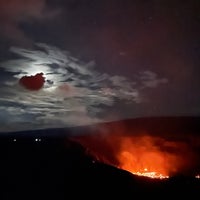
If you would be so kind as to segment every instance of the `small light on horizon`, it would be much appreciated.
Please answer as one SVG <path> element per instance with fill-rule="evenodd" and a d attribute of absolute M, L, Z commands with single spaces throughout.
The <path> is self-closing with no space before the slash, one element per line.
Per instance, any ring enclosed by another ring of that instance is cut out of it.
<path fill-rule="evenodd" d="M 200 177 L 200 175 L 197 175 L 194 177 L 199 179 Z"/>
<path fill-rule="evenodd" d="M 40 142 L 42 140 L 39 138 L 35 138 L 35 142 Z"/>

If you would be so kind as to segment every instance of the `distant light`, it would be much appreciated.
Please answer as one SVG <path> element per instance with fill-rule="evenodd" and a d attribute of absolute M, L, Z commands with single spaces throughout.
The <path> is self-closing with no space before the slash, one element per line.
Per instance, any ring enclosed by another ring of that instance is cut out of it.
<path fill-rule="evenodd" d="M 35 138 L 35 139 L 36 142 L 40 142 L 42 140 L 39 138 Z"/>
<path fill-rule="evenodd" d="M 200 175 L 197 175 L 194 177 L 199 179 L 200 177 Z"/>
<path fill-rule="evenodd" d="M 14 142 L 16 142 L 16 139 L 13 139 Z"/>

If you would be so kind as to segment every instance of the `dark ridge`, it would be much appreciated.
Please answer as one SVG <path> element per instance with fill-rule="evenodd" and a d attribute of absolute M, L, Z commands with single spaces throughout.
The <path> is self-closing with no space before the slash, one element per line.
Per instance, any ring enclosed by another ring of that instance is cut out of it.
<path fill-rule="evenodd" d="M 165 132 L 169 132 L 177 134 L 177 133 L 186 134 L 191 133 L 199 135 L 200 131 L 200 117 L 198 116 L 168 116 L 166 117 L 150 117 L 136 118 L 105 122 L 89 125 L 82 126 L 50 128 L 33 130 L 29 130 L 9 132 L 0 132 L 1 137 L 2 136 L 23 136 L 27 137 L 35 135 L 36 136 L 45 136 L 60 137 L 68 135 L 81 134 L 90 133 L 90 132 L 102 127 L 108 128 L 108 129 L 119 125 L 131 130 L 145 130 L 155 134 Z"/>
<path fill-rule="evenodd" d="M 143 130 L 147 130 L 155 133 L 161 133 L 162 131 L 167 132 L 165 131 L 180 132 L 185 133 L 189 132 L 198 133 L 200 132 L 200 117 L 188 116 L 176 116 L 172 117 L 153 117 L 139 118 L 127 119 L 118 121 L 108 122 L 103 125 L 108 126 L 116 126 L 120 124 L 121 124 L 128 129 Z"/>

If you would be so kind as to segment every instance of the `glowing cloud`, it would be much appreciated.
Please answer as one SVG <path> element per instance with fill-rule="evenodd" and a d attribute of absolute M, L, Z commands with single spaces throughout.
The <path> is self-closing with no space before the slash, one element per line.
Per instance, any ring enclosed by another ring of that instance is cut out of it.
<path fill-rule="evenodd" d="M 95 62 L 91 61 L 87 63 L 71 56 L 69 52 L 44 44 L 38 43 L 34 49 L 25 49 L 13 47 L 9 50 L 22 58 L 10 60 L 0 63 L 0 66 L 6 74 L 5 79 L 0 81 L 1 86 L 0 108 L 5 115 L 11 116 L 12 123 L 16 122 L 21 130 L 21 125 L 18 124 L 20 118 L 20 123 L 23 122 L 23 129 L 30 128 L 30 123 L 36 128 L 68 126 L 74 126 L 94 123 L 102 121 L 106 121 L 106 108 L 115 106 L 117 102 L 137 104 L 142 101 L 140 93 L 149 86 L 139 78 L 143 76 L 138 71 L 138 80 L 131 80 L 125 77 L 117 75 L 112 76 L 108 74 L 98 72 L 95 68 Z M 156 82 L 156 86 L 164 82 L 154 73 L 153 78 L 151 75 L 151 81 Z M 34 90 L 34 92 L 28 92 L 24 89 Z M 5 124 L 3 129 L 6 129 L 10 126 Z M 14 117 L 17 111 L 17 119 Z M 33 121 L 27 123 L 28 119 Z M 23 118 L 26 114 L 26 120 Z M 11 111 L 8 109 L 12 107 Z"/>

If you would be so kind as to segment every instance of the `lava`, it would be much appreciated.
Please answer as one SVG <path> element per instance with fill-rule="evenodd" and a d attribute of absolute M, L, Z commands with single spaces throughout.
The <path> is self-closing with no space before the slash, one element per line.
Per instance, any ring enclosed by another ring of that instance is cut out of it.
<path fill-rule="evenodd" d="M 117 166 L 120 168 L 128 171 L 135 175 L 148 177 L 152 178 L 156 178 L 161 179 L 169 178 L 168 172 L 166 171 L 162 172 L 163 170 L 163 166 L 158 166 L 152 167 L 152 164 L 151 166 L 151 170 L 150 170 L 147 168 L 137 167 L 137 165 L 134 165 L 134 161 L 132 164 L 132 159 L 125 161 L 121 161 L 120 166 Z M 142 163 L 149 163 L 145 160 L 143 160 Z M 152 171 L 155 170 L 157 171 Z M 139 165 L 141 165 L 140 163 Z M 153 163 L 153 160 L 152 161 Z"/>
<path fill-rule="evenodd" d="M 145 170 L 146 168 L 144 170 L 144 172 L 131 172 L 134 174 L 140 176 L 145 176 L 150 178 L 163 179 L 169 178 L 169 176 L 167 175 L 160 174 L 156 172 L 148 172 L 148 170 Z"/>
<path fill-rule="evenodd" d="M 163 137 L 153 136 L 147 133 L 137 134 L 126 134 L 123 130 L 117 131 L 115 128 L 115 134 L 109 132 L 89 134 L 78 137 L 78 141 L 90 149 L 97 158 L 106 163 L 115 166 L 119 168 L 130 172 L 135 175 L 142 176 L 150 177 L 151 178 L 164 179 L 180 173 L 184 173 L 193 168 L 195 161 L 196 156 L 192 150 L 190 145 L 185 141 L 181 141 L 168 139 Z"/>
<path fill-rule="evenodd" d="M 119 163 L 118 167 L 126 170 L 131 172 L 132 173 L 137 175 L 150 177 L 153 178 L 168 178 L 170 173 L 172 170 L 172 165 L 169 163 L 174 163 L 173 167 L 177 168 L 177 164 L 175 163 L 176 159 L 173 155 L 170 155 L 166 153 L 167 152 L 161 150 L 159 146 L 154 143 L 156 143 L 156 139 L 149 136 L 142 136 L 140 137 L 131 138 L 129 137 L 125 137 L 121 139 L 120 148 L 118 153 L 117 156 Z"/>

